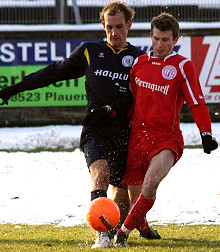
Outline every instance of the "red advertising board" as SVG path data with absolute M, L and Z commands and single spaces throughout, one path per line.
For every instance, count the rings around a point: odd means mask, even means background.
M 220 37 L 207 36 L 205 37 L 191 37 L 191 59 L 195 64 L 199 75 L 202 88 L 205 95 L 206 101 L 209 103 L 220 103 Z

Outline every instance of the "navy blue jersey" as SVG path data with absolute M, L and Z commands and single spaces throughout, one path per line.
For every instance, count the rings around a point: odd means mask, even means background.
M 88 104 L 88 108 L 89 110 L 93 108 L 98 107 L 112 103 L 112 99 L 119 94 L 126 94 L 130 93 L 129 84 L 129 75 L 133 62 L 135 58 L 144 53 L 138 49 L 130 44 L 126 47 L 121 50 L 115 50 L 109 45 L 105 42 L 101 42 L 95 43 L 89 42 L 82 45 L 75 50 L 69 58 L 74 58 L 76 57 L 83 61 L 85 67 L 86 83 L 85 81 Z

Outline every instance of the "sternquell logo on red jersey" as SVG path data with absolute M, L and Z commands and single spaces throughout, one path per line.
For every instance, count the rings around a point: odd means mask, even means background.
M 170 80 L 175 78 L 177 74 L 177 71 L 175 67 L 171 65 L 167 65 L 169 66 L 165 66 L 162 70 L 162 75 L 165 79 Z

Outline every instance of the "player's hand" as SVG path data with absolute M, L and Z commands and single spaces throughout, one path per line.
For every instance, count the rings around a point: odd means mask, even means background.
M 6 105 L 8 105 L 8 101 L 11 96 L 10 91 L 9 93 L 9 89 L 7 86 L 5 89 L 4 87 L 1 91 L 0 89 L 0 99 L 2 99 L 2 102 L 0 104 L 1 106 Z
M 120 118 L 122 117 L 126 117 L 133 101 L 133 98 L 131 94 L 120 94 L 113 99 L 112 103 L 112 107 L 116 112 L 116 116 Z
M 0 104 L 2 107 L 4 105 L 8 105 L 8 100 L 3 100 Z
M 210 132 L 206 131 L 205 131 L 201 133 L 202 142 L 203 148 L 205 153 L 210 154 L 211 152 L 212 151 L 218 148 L 218 144 L 216 140 L 212 135 Z
M 105 120 L 109 118 L 112 111 L 112 110 L 111 106 L 107 105 L 105 106 L 93 109 L 86 115 L 81 124 L 84 125 L 97 125 L 101 123 L 102 124 Z

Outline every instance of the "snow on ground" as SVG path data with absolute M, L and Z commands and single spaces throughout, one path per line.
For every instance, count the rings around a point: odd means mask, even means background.
M 61 125 L 55 126 L 51 126 L 35 127 L 18 127 L 0 128 L 0 150 L 22 150 L 26 151 L 36 149 L 54 149 L 61 148 L 68 149 L 72 148 L 79 147 L 79 139 L 82 126 Z M 201 145 L 201 138 L 197 127 L 195 123 L 181 123 L 181 128 L 185 141 L 185 145 Z M 217 140 L 220 145 L 220 123 L 212 123 L 213 135 Z
M 86 224 L 86 213 L 89 207 L 91 186 L 90 183 L 90 176 L 84 158 L 83 154 L 79 149 L 79 138 L 81 130 L 81 126 L 54 126 L 19 128 L 0 128 L 0 150 L 5 150 L 0 152 L 1 167 L 0 172 L 0 223 L 13 223 L 36 224 L 56 223 L 61 226 L 71 226 L 81 224 Z M 150 222 L 161 224 L 173 223 L 182 224 L 220 224 L 220 186 L 219 182 L 220 172 L 220 148 L 208 155 L 204 153 L 202 149 L 185 149 L 182 158 L 173 168 L 166 178 L 162 182 L 158 190 L 157 199 L 148 216 Z M 195 124 L 183 124 L 182 122 L 181 126 L 186 145 L 196 145 L 201 144 L 200 136 Z M 75 151 L 69 152 L 65 151 L 61 152 L 53 152 L 45 151 L 37 153 L 29 153 L 24 151 L 38 148 L 47 149 L 55 149 L 59 147 L 66 149 L 77 147 Z M 220 145 L 220 123 L 213 123 L 213 134 Z M 7 152 L 14 149 L 21 151 L 15 152 Z

